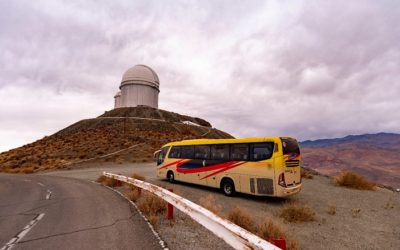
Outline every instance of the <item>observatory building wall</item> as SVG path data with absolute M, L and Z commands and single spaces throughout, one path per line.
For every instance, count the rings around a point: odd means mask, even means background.
M 139 105 L 143 105 L 148 106 L 155 108 L 158 108 L 158 90 L 152 87 L 144 85 L 133 84 L 131 85 L 126 85 L 121 88 L 122 97 L 122 107 L 135 107 Z
M 122 107 L 122 103 L 121 92 L 118 92 L 114 97 L 114 108 L 118 108 Z

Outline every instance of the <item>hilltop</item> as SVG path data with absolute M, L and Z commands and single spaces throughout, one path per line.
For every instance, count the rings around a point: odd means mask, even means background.
M 303 156 L 304 162 L 304 166 L 315 170 L 321 173 L 332 176 L 339 174 L 342 170 L 351 170 L 367 177 L 371 180 L 380 184 L 400 189 L 400 135 L 391 133 L 379 133 L 377 134 L 351 135 L 343 138 L 327 139 L 301 142 Z
M 77 163 L 85 161 L 109 161 L 121 163 L 126 162 L 147 162 L 152 160 L 153 152 L 160 148 L 165 143 L 178 140 L 200 138 L 234 138 L 229 134 L 214 128 L 209 122 L 203 119 L 143 106 L 127 108 L 120 108 L 108 111 L 96 118 L 81 120 L 69 126 L 50 136 L 45 137 L 32 143 L 8 151 L 0 154 L 0 172 L 23 172 L 28 173 L 61 168 L 71 168 Z

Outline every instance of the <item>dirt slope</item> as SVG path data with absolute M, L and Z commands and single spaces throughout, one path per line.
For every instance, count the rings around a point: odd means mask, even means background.
M 202 119 L 185 116 L 170 112 L 146 107 L 137 107 L 133 108 L 122 108 L 109 111 L 96 118 L 82 120 L 50 136 L 45 137 L 32 143 L 0 154 L 0 171 L 7 172 L 23 172 L 28 173 L 59 168 L 74 167 L 68 164 L 95 158 L 91 161 L 141 162 L 151 161 L 154 151 L 167 142 L 177 140 L 199 138 L 233 138 L 229 134 L 211 127 L 210 123 Z M 102 157 L 120 150 L 125 150 L 108 157 Z M 181 122 L 189 121 L 190 125 Z

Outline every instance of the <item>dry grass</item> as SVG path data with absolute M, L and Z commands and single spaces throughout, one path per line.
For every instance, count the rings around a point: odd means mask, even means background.
M 152 215 L 156 215 L 166 210 L 166 202 L 160 198 L 147 192 L 143 192 L 142 198 L 138 202 L 138 208 L 148 216 Z
M 127 195 L 129 199 L 133 201 L 134 202 L 136 202 L 141 196 L 141 190 L 140 192 L 139 188 L 132 188 L 128 193 Z
M 284 205 L 280 215 L 285 221 L 297 223 L 298 222 L 307 222 L 315 220 L 314 216 L 315 214 L 312 210 L 312 209 L 306 206 L 299 203 L 297 203 L 291 202 Z
M 123 185 L 123 182 L 122 182 L 118 180 L 101 175 L 97 178 L 96 182 L 102 183 L 104 185 L 111 187 L 119 187 Z
M 149 216 L 148 219 L 151 225 L 153 225 L 153 227 L 156 227 L 159 220 L 159 219 L 158 215 L 153 215 L 153 214 Z
M 357 218 L 361 217 L 361 209 L 359 208 L 355 208 L 357 209 L 353 209 L 351 210 L 352 216 L 353 218 Z
M 388 209 L 393 209 L 394 207 L 394 203 L 392 199 L 393 198 L 390 198 L 383 207 L 383 208 Z
M 28 167 L 21 169 L 20 173 L 21 172 L 27 174 L 35 173 L 34 172 L 34 167 Z
M 143 181 L 147 180 L 146 179 L 145 177 L 139 174 L 135 173 L 134 172 L 131 176 L 131 178 Z
M 273 223 L 274 222 L 270 219 L 265 219 L 265 220 L 258 228 L 257 235 L 264 239 L 268 241 L 272 239 L 274 239 L 285 238 L 285 234 L 281 228 L 281 227 Z
M 335 183 L 340 186 L 362 190 L 374 190 L 376 186 L 376 184 L 370 181 L 364 177 L 350 171 L 346 171 L 341 174 L 335 178 Z
M 304 178 L 309 179 L 313 179 L 313 176 L 309 170 L 302 168 L 301 169 L 301 177 Z
M 289 240 L 287 244 L 287 250 L 298 250 L 300 249 L 300 245 L 298 241 L 296 240 Z
M 336 207 L 334 206 L 329 206 L 327 213 L 331 215 L 335 215 L 336 213 Z
M 216 200 L 214 195 L 210 194 L 208 195 L 200 198 L 199 203 L 200 205 L 209 210 L 215 214 L 219 215 L 221 212 L 221 206 L 216 203 Z
M 234 207 L 228 214 L 228 219 L 237 225 L 251 232 L 255 232 L 256 230 L 256 228 L 255 223 L 250 215 L 247 211 L 242 209 L 238 207 Z

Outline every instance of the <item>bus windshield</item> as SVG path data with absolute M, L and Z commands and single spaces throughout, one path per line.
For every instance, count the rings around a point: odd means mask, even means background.
M 281 138 L 282 142 L 283 150 L 283 154 L 290 154 L 294 153 L 296 154 L 300 154 L 300 150 L 298 144 L 296 140 L 291 138 Z

